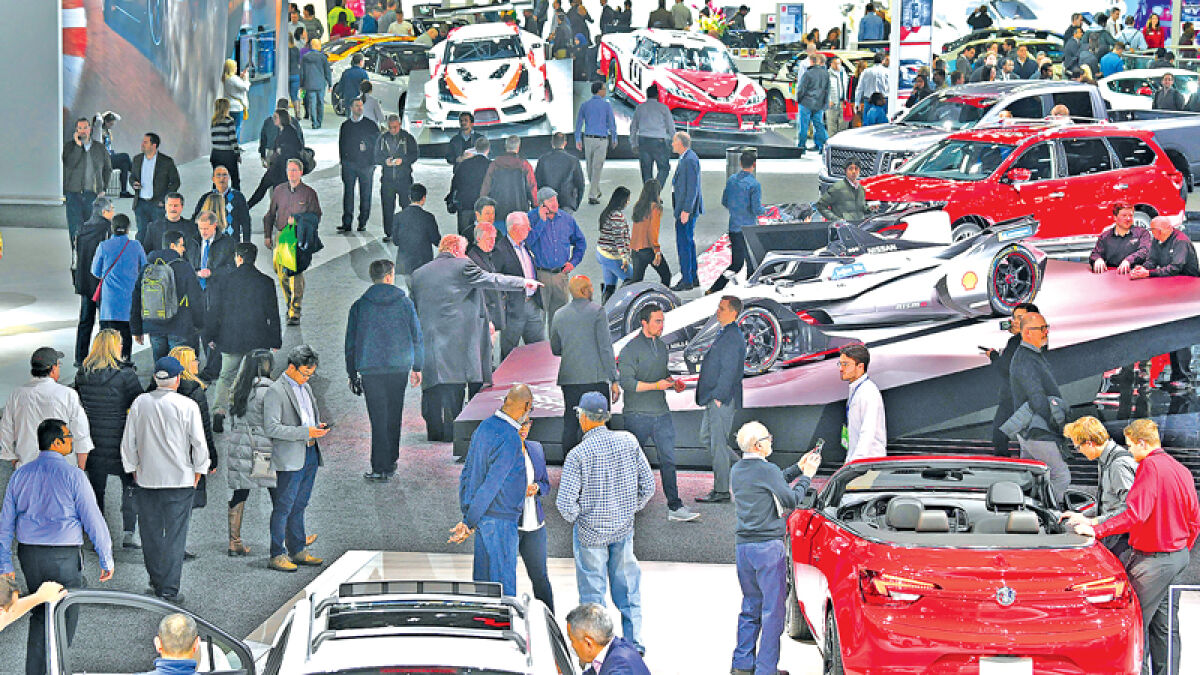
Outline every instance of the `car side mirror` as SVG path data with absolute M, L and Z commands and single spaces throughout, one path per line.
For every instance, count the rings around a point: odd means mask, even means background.
M 1028 182 L 1031 178 L 1031 172 L 1028 168 L 1016 167 L 1009 170 L 1006 175 L 1006 182 L 1007 182 L 1015 187 L 1020 185 L 1021 183 Z

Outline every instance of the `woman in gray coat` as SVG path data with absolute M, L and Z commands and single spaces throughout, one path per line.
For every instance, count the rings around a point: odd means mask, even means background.
M 226 468 L 228 484 L 233 491 L 229 504 L 229 556 L 246 556 L 251 550 L 242 543 L 240 535 L 245 505 L 252 488 L 265 487 L 273 493 L 276 483 L 274 478 L 252 478 L 254 451 L 265 452 L 269 456 L 272 450 L 272 441 L 263 433 L 263 397 L 273 382 L 270 377 L 275 362 L 270 350 L 260 349 L 247 354 L 243 360 L 233 387 L 232 402 L 229 412 L 231 421 Z

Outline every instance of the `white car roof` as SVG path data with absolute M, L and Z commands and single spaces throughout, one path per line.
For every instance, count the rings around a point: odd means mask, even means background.
M 1157 78 L 1161 78 L 1164 74 L 1169 73 L 1175 76 L 1193 76 L 1197 75 L 1196 71 L 1176 68 L 1160 68 L 1156 69 L 1141 69 L 1125 70 L 1103 78 L 1101 81 L 1106 81 L 1122 79 L 1129 79 L 1142 77 Z
M 514 24 L 499 22 L 485 23 L 460 26 L 450 32 L 447 39 L 456 41 L 461 40 L 471 40 L 515 36 L 521 32 Z

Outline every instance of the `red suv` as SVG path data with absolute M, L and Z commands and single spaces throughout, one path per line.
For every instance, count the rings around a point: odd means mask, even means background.
M 1039 220 L 1038 240 L 1094 236 L 1112 223 L 1112 206 L 1121 201 L 1135 205 L 1135 221 L 1146 227 L 1154 216 L 1169 216 L 1177 227 L 1183 225 L 1186 194 L 1185 179 L 1148 132 L 1102 123 L 1098 124 L 1025 125 L 976 130 L 954 134 L 908 161 L 895 172 L 862 180 L 868 202 L 941 203 L 950 216 L 955 240 L 971 236 L 995 223 L 1030 214 Z

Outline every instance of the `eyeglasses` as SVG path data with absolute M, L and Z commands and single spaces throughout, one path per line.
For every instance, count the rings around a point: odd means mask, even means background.
M 1027 327 L 1022 330 L 1044 332 L 1048 331 L 1049 327 L 1048 325 L 1043 325 L 1041 326 L 1037 326 Z
M 838 360 L 837 363 L 838 367 L 841 368 L 853 367 L 856 363 L 852 361 L 848 361 Z

